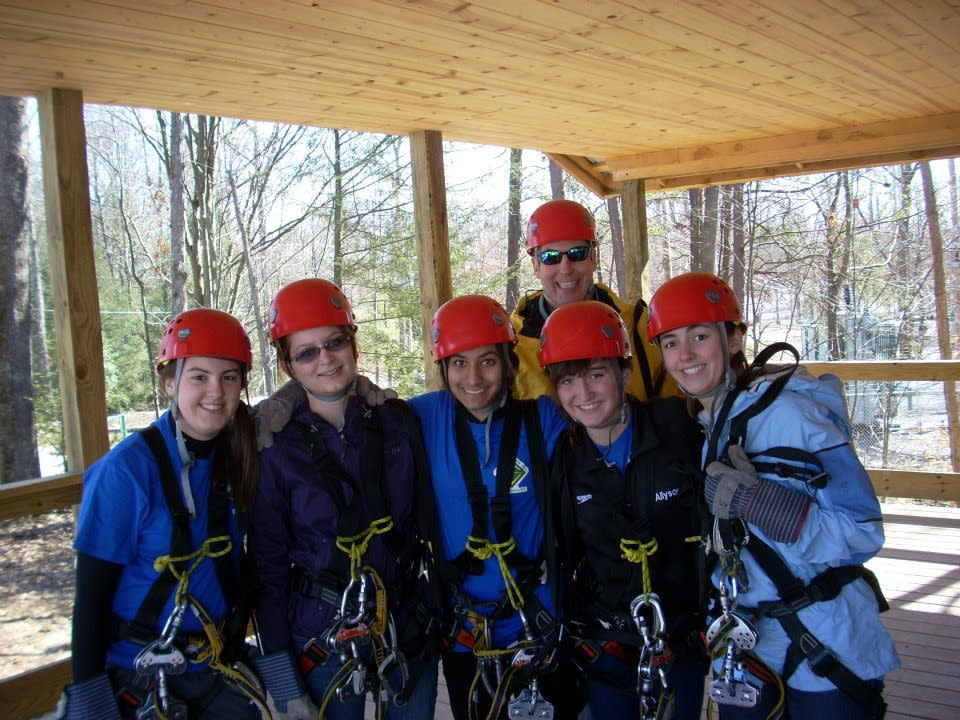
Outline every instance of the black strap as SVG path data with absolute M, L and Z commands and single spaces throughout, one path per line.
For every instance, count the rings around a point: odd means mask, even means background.
M 154 424 L 140 431 L 159 468 L 161 485 L 166 503 L 172 519 L 170 554 L 177 557 L 189 555 L 194 550 L 190 530 L 190 517 L 183 501 L 178 479 L 161 432 Z M 155 626 L 178 582 L 172 572 L 162 572 L 148 591 L 133 620 L 125 625 L 128 629 L 123 633 L 129 637 L 151 638 L 156 636 Z M 229 515 L 228 490 L 212 480 L 208 508 L 208 537 L 229 535 L 227 520 Z M 237 600 L 237 582 L 230 552 L 214 559 L 217 577 L 228 606 L 233 607 Z
M 782 601 L 763 605 L 759 609 L 760 614 L 777 618 L 791 642 L 788 651 L 783 674 L 785 680 L 791 676 L 803 659 L 807 661 L 813 673 L 828 680 L 865 710 L 871 718 L 882 719 L 886 710 L 880 688 L 868 683 L 843 665 L 836 656 L 811 633 L 798 617 L 797 611 L 813 603 L 828 600 L 837 596 L 844 585 L 863 577 L 877 596 L 878 605 L 881 612 L 888 608 L 875 577 L 869 570 L 861 567 L 833 568 L 819 575 L 807 586 L 797 578 L 774 550 L 753 535 L 747 548 L 776 587 Z
M 383 464 L 383 430 L 379 414 L 375 409 L 367 407 L 363 410 L 364 418 L 363 440 L 360 456 L 360 483 L 356 481 L 335 456 L 327 450 L 316 425 L 305 423 L 300 424 L 301 434 L 311 454 L 317 474 L 324 483 L 338 514 L 337 537 L 352 537 L 362 531 L 363 505 L 361 494 L 365 494 L 367 507 L 373 520 L 390 516 L 389 501 Z M 343 552 L 334 552 L 331 557 L 329 570 L 337 577 L 347 578 L 349 571 L 349 557 Z M 394 547 L 397 540 L 395 532 L 391 531 L 387 535 L 386 541 Z M 350 499 L 348 503 L 343 490 L 345 484 L 350 490 Z
M 787 352 L 793 354 L 796 360 L 792 368 L 778 376 L 765 390 L 760 399 L 733 419 L 727 444 L 741 444 L 746 431 L 746 427 L 749 420 L 765 410 L 775 400 L 795 371 L 799 361 L 799 353 L 789 343 L 774 343 L 757 355 L 748 371 L 739 376 L 734 388 L 727 393 L 718 413 L 709 437 L 704 467 L 719 458 L 719 440 L 734 402 L 773 355 L 780 352 Z
M 642 319 L 642 315 L 648 305 L 639 297 L 633 308 L 631 335 L 633 343 L 633 351 L 642 376 L 646 396 L 648 400 L 659 394 L 659 388 L 655 387 L 643 341 L 639 331 L 639 324 Z M 662 379 L 659 384 L 662 385 Z
M 493 420 L 504 419 L 497 465 L 495 495 L 488 500 L 488 492 L 482 480 L 482 471 L 466 409 L 457 403 L 455 410 L 455 438 L 473 521 L 471 536 L 479 538 L 487 538 L 488 506 L 495 540 L 500 543 L 508 541 L 512 536 L 512 515 L 510 492 L 519 447 L 521 422 L 525 425 L 528 448 L 531 456 L 531 479 L 544 523 L 544 536 L 541 553 L 550 569 L 555 569 L 555 552 L 549 494 L 546 487 L 546 451 L 539 419 L 539 411 L 535 400 L 510 400 L 494 416 Z M 528 558 L 515 548 L 503 557 L 509 567 L 516 571 L 518 588 L 526 604 L 533 600 L 534 590 L 540 583 L 541 571 L 539 561 Z M 464 549 L 452 562 L 461 580 L 466 574 L 480 574 L 483 570 L 482 562 Z M 489 616 L 493 620 L 514 613 L 512 607 L 501 598 L 496 608 Z

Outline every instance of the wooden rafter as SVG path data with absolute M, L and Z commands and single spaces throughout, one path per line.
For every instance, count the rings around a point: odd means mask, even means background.
M 614 180 L 621 181 L 627 179 L 681 178 L 685 176 L 722 176 L 727 173 L 745 172 L 749 174 L 761 168 L 790 167 L 804 168 L 816 163 L 823 167 L 833 167 L 832 163 L 844 163 L 848 168 L 852 158 L 862 159 L 877 156 L 888 158 L 915 151 L 928 152 L 938 149 L 954 150 L 960 143 L 960 112 L 941 115 L 805 132 L 748 140 L 734 141 L 641 153 L 607 159 L 607 166 Z

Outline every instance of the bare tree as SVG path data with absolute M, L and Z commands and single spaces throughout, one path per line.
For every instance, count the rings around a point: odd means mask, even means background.
M 731 222 L 732 230 L 731 253 L 731 283 L 734 293 L 740 301 L 744 303 L 745 273 L 745 238 L 744 213 L 744 198 L 743 185 L 737 184 L 732 187 L 731 198 Z
M 509 314 L 514 310 L 519 300 L 519 279 L 516 271 L 518 264 L 521 239 L 521 229 L 520 206 L 522 187 L 522 149 L 513 147 L 510 151 L 510 163 L 508 185 L 507 264 L 509 271 L 505 294 L 506 309 Z M 554 165 L 551 159 L 551 167 Z
M 947 294 L 944 265 L 943 242 L 938 215 L 938 211 L 929 162 L 925 161 L 920 164 L 920 168 L 925 201 L 926 217 L 932 254 L 935 302 L 938 334 L 938 341 L 941 359 L 952 359 L 947 304 Z M 952 467 L 954 472 L 960 472 L 960 415 L 958 411 L 956 382 L 950 381 L 944 383 L 944 392 L 947 415 Z
M 626 287 L 625 268 L 625 250 L 623 242 L 623 230 L 619 206 L 620 201 L 618 197 L 613 197 L 606 200 L 606 204 L 610 226 L 612 242 L 612 250 L 616 281 L 616 289 L 618 293 L 622 293 Z
M 29 264 L 27 256 L 29 248 L 25 231 L 27 216 L 27 179 L 28 175 L 25 144 L 25 102 L 23 98 L 0 96 L 0 414 L 7 428 L 16 431 L 5 432 L 0 440 L 0 484 L 40 476 L 37 444 L 35 435 L 31 373 L 31 347 L 32 307 L 24 276 Z
M 704 272 L 714 273 L 716 268 L 719 209 L 719 186 L 708 186 L 703 191 L 703 211 L 701 229 L 701 252 L 700 256 L 701 268 Z
M 564 174 L 562 168 L 549 158 L 549 173 L 551 189 L 551 196 L 553 200 L 565 198 L 564 183 Z
M 170 192 L 170 227 L 171 273 L 172 292 L 171 297 L 171 312 L 174 316 L 187 308 L 186 296 L 186 272 L 184 264 L 185 256 L 184 171 L 182 152 L 183 120 L 181 113 L 171 113 L 168 172 Z
M 689 208 L 689 245 L 690 271 L 700 271 L 703 266 L 702 254 L 703 250 L 703 238 L 702 234 L 703 216 L 703 190 L 699 188 L 692 188 L 688 190 Z

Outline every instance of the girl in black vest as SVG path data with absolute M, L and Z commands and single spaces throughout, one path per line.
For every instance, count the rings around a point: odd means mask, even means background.
M 552 489 L 557 495 L 559 542 L 567 580 L 565 600 L 576 660 L 587 675 L 589 703 L 593 718 L 670 718 L 695 720 L 700 717 L 707 663 L 698 631 L 702 624 L 701 595 L 704 587 L 703 554 L 697 552 L 700 530 L 698 503 L 702 485 L 697 462 L 702 436 L 696 423 L 687 413 L 683 399 L 671 398 L 642 402 L 625 393 L 631 371 L 628 333 L 619 315 L 609 307 L 593 300 L 564 305 L 549 316 L 541 334 L 540 362 L 548 374 L 558 401 L 573 421 L 566 438 L 559 441 L 552 461 Z

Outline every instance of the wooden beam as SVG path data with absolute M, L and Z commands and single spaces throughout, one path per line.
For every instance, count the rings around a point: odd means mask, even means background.
M 960 501 L 960 473 L 946 472 L 930 472 L 897 470 L 888 468 L 869 468 L 868 473 L 878 496 L 923 499 L 942 501 Z
M 26 515 L 43 512 L 79 504 L 82 490 L 82 473 L 68 474 L 10 483 L 0 485 L 0 520 L 20 517 Z
M 826 362 L 802 362 L 801 365 L 814 375 L 830 373 L 845 381 L 871 380 L 876 381 L 960 381 L 960 360 L 873 360 L 867 361 L 843 360 Z
M 50 284 L 55 318 L 66 464 L 70 472 L 81 472 L 108 451 L 101 323 L 92 237 L 82 93 L 76 90 L 48 89 L 38 95 L 47 226 Z
M 418 131 L 410 134 L 410 147 L 413 176 L 413 191 L 419 268 L 422 334 L 427 389 L 433 390 L 442 387 L 440 372 L 432 357 L 431 321 L 437 308 L 452 297 L 452 282 L 450 265 L 445 182 L 444 176 L 442 134 L 436 131 Z
M 612 178 L 598 169 L 585 157 L 553 153 L 546 153 L 553 161 L 582 183 L 586 187 L 598 196 L 605 198 L 616 196 L 620 192 L 618 183 L 613 183 Z
M 712 185 L 731 184 L 816 173 L 821 173 L 878 166 L 887 166 L 911 163 L 926 160 L 956 157 L 960 156 L 960 145 L 944 147 L 838 159 L 816 162 L 791 163 L 787 164 L 697 175 L 646 179 L 648 192 L 670 191 Z
M 71 681 L 71 663 L 68 658 L 58 662 L 8 678 L 0 680 L 0 716 L 6 720 L 28 720 L 53 710 L 56 705 L 59 694 L 63 687 Z
M 645 193 L 645 184 L 643 180 L 630 179 L 623 182 L 621 188 L 623 220 L 623 239 L 625 258 L 625 277 L 626 287 L 621 290 L 623 302 L 632 303 L 642 296 L 645 287 L 649 288 L 649 272 L 646 266 L 649 258 Z
M 960 145 L 960 112 L 940 115 L 797 133 L 755 139 L 648 152 L 607 159 L 614 181 L 632 178 L 658 178 L 708 174 L 797 163 L 810 163 Z

